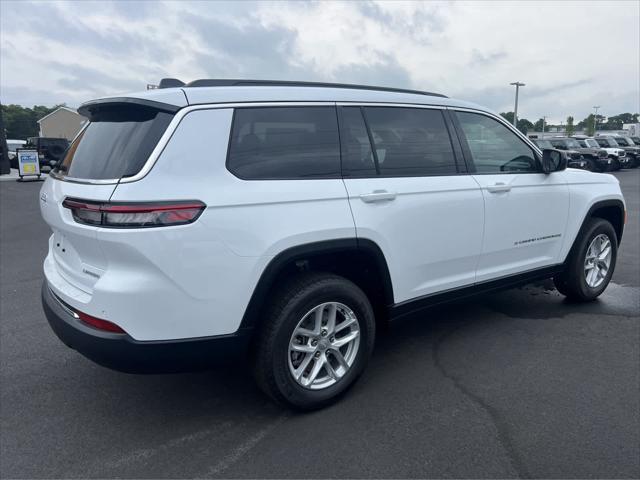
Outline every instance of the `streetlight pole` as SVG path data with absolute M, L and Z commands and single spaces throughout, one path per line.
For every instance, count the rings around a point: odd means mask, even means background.
M 543 116 L 542 119 L 543 120 L 542 125 L 542 138 L 544 138 L 545 129 L 546 117 L 547 116 Z
M 518 81 L 519 82 L 514 82 L 510 83 L 510 85 L 514 85 L 516 87 L 515 100 L 514 114 L 513 121 L 513 126 L 517 128 L 518 107 L 519 87 L 524 86 L 525 86 L 525 84 Z
M 597 128 L 597 121 L 599 107 L 600 108 L 602 107 L 598 106 L 593 106 L 594 110 L 595 110 L 594 121 L 594 135 L 596 134 Z

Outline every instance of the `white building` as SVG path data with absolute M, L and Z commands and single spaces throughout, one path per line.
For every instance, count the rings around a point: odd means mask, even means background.
M 65 138 L 71 141 L 76 135 L 87 121 L 87 118 L 79 114 L 73 109 L 62 106 L 42 118 L 38 120 L 39 128 L 39 136 L 43 137 L 58 138 Z

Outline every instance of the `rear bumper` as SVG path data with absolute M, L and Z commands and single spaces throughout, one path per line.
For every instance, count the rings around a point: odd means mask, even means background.
M 41 292 L 43 308 L 50 326 L 62 342 L 96 363 L 111 369 L 129 373 L 167 373 L 200 370 L 230 361 L 241 359 L 246 356 L 249 344 L 249 334 L 244 332 L 220 336 L 169 341 L 137 341 L 128 335 L 102 331 L 86 325 L 79 320 L 54 296 L 45 279 Z

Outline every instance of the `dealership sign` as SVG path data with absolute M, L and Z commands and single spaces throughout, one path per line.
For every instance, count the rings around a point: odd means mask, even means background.
M 36 176 L 39 178 L 41 174 L 40 170 L 38 154 L 38 150 L 22 149 L 17 149 L 16 153 L 18 162 L 19 171 L 19 175 L 21 178 L 27 176 Z

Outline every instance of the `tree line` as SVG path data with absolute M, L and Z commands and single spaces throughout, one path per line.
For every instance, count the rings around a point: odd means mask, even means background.
M 593 136 L 596 130 L 623 130 L 623 123 L 639 123 L 639 114 L 623 113 L 617 115 L 606 117 L 602 115 L 597 115 L 591 114 L 576 124 L 573 116 L 568 116 L 563 126 L 545 123 L 543 118 L 539 119 L 534 123 L 524 118 L 519 118 L 517 122 L 517 127 L 521 132 L 525 134 L 529 131 L 541 132 L 563 127 L 567 135 L 572 135 L 577 131 L 585 131 L 587 135 Z M 502 112 L 499 114 L 510 123 L 513 123 L 514 116 L 514 112 Z
M 48 107 L 40 105 L 36 105 L 31 108 L 13 104 L 5 105 L 1 105 L 5 131 L 7 139 L 16 139 L 25 140 L 29 137 L 39 136 L 39 127 L 37 121 L 55 110 L 61 106 L 66 106 L 65 104 L 57 105 L 53 107 Z

